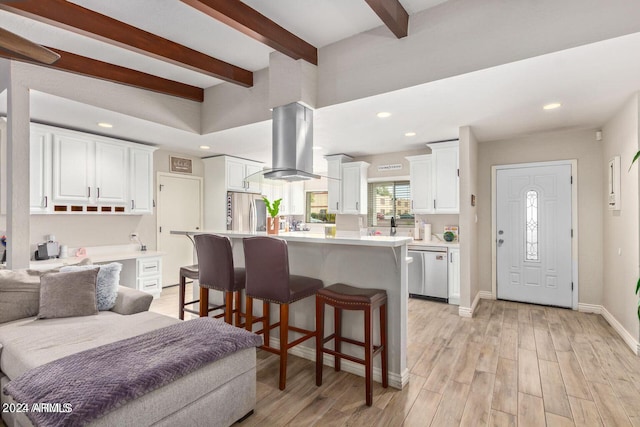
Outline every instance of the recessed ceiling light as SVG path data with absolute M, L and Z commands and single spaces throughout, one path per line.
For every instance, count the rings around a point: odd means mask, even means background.
M 112 128 L 113 126 L 112 124 L 105 122 L 98 122 L 97 125 L 104 128 Z
M 551 104 L 544 105 L 543 108 L 545 110 L 550 110 L 560 108 L 562 104 L 558 103 L 549 103 Z
M 313 150 L 322 150 L 323 148 L 324 147 L 317 146 L 313 146 Z
M 378 114 L 377 112 L 377 117 L 380 118 L 386 118 L 391 116 L 391 113 L 387 112 L 379 112 Z
M 202 145 L 198 148 L 205 150 L 211 149 L 210 148 L 210 146 L 204 145 Z
M 416 136 L 416 132 L 409 132 L 405 133 L 405 136 L 410 137 Z

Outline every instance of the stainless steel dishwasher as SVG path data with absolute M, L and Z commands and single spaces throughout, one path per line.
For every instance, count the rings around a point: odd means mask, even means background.
M 448 302 L 448 281 L 447 248 L 426 246 L 419 249 L 412 249 L 408 251 L 409 257 L 413 258 L 413 262 L 409 264 L 409 296 L 412 297 Z

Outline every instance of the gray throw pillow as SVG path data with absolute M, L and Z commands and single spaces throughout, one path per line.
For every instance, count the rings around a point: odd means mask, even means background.
M 90 269 L 99 268 L 96 287 L 96 295 L 98 310 L 103 311 L 109 310 L 115 305 L 118 287 L 120 280 L 120 273 L 122 269 L 122 264 L 118 263 L 112 263 L 104 265 L 65 266 L 60 269 L 61 272 L 67 272 L 80 271 Z
M 19 319 L 33 317 L 38 315 L 40 290 L 40 278 L 43 274 L 51 272 L 57 272 L 61 271 L 57 268 L 46 270 L 35 270 L 31 269 L 21 270 L 0 270 L 0 324 Z M 84 259 L 78 265 L 92 262 L 88 259 Z
M 96 302 L 96 281 L 99 269 L 95 269 L 73 272 L 47 273 L 41 277 L 39 310 L 37 318 L 42 319 L 95 315 L 98 314 Z

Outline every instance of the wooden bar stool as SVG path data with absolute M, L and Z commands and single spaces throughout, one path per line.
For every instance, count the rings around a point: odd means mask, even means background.
M 319 290 L 316 294 L 316 386 L 322 386 L 323 358 L 323 353 L 332 354 L 335 358 L 335 370 L 340 372 L 340 362 L 342 358 L 365 365 L 366 399 L 366 406 L 372 406 L 373 372 L 373 357 L 381 352 L 382 385 L 385 389 L 388 385 L 387 332 L 387 295 L 385 290 L 360 288 L 338 283 Z M 364 342 L 343 337 L 341 333 L 341 319 L 343 310 L 364 310 Z M 324 337 L 324 308 L 325 304 L 332 306 L 334 311 L 335 332 L 327 337 Z M 365 353 L 364 360 L 341 352 L 341 342 L 348 343 L 364 347 Z M 380 346 L 373 345 L 373 311 L 379 307 L 380 323 Z M 326 348 L 324 344 L 333 339 L 334 341 L 334 350 Z
M 289 305 L 302 299 L 313 296 L 324 284 L 321 280 L 304 276 L 290 275 L 287 244 L 284 240 L 268 237 L 252 237 L 243 239 L 245 257 L 246 279 L 246 329 L 253 332 L 253 322 L 262 322 L 263 328 L 256 334 L 264 334 L 264 345 L 260 348 L 280 356 L 280 366 L 279 389 L 284 390 L 286 386 L 287 353 L 290 348 L 316 336 L 316 331 L 307 330 L 289 325 Z M 280 321 L 274 324 L 270 324 L 269 303 L 275 303 L 280 305 Z M 280 326 L 280 348 L 274 348 L 270 346 L 270 329 Z M 263 317 L 254 319 L 252 311 L 254 298 L 263 300 Z M 289 331 L 300 332 L 303 336 L 289 343 Z
M 199 300 L 193 300 L 185 303 L 186 279 L 194 280 L 198 280 L 198 264 L 195 265 L 185 266 L 181 267 L 179 273 L 180 277 L 179 288 L 179 319 L 184 320 L 184 313 L 186 312 L 198 315 L 200 311 L 185 307 L 199 302 Z
M 232 316 L 235 315 L 235 325 L 241 327 L 241 318 L 243 314 L 240 307 L 240 291 L 245 288 L 245 268 L 234 268 L 231 243 L 228 237 L 209 234 L 199 234 L 194 236 L 197 255 L 199 263 L 199 272 L 198 277 L 200 288 L 200 317 L 206 317 L 211 310 L 224 309 L 224 313 L 213 317 L 219 318 L 224 316 L 225 322 L 233 325 Z M 224 304 L 217 306 L 209 307 L 209 289 L 222 291 L 224 295 Z

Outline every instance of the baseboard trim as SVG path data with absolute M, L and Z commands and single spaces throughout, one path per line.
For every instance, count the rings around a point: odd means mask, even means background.
M 638 348 L 640 344 L 619 322 L 605 307 L 602 307 L 602 311 L 601 314 L 631 349 L 634 354 L 638 355 Z
M 471 307 L 464 307 L 460 306 L 459 309 L 459 316 L 461 317 L 472 318 L 480 299 L 480 292 L 478 292 L 475 297 Z
M 492 293 L 491 291 L 479 291 L 478 296 L 479 294 L 480 299 L 487 299 L 494 300 L 496 299 Z
M 603 308 L 603 306 L 599 305 L 580 303 L 578 305 L 578 311 L 581 312 L 598 314 L 602 314 Z
M 409 383 L 409 370 L 405 369 L 400 375 L 389 371 L 388 380 L 389 386 L 397 389 L 401 389 Z M 289 349 L 290 354 L 315 362 L 316 358 L 316 352 L 314 348 L 299 345 Z M 358 376 L 365 377 L 365 372 L 364 365 L 359 364 L 348 360 L 342 359 L 341 364 L 341 370 Z M 375 382 L 382 383 L 382 372 L 380 367 L 373 366 L 373 378 Z M 334 368 L 334 355 L 323 354 L 323 365 Z M 276 348 L 280 348 L 279 342 L 279 338 L 270 337 L 270 346 Z
M 640 353 L 640 344 L 623 326 L 604 306 L 600 305 L 578 303 L 578 311 L 587 313 L 600 314 L 618 334 L 629 347 L 634 354 L 639 355 Z

